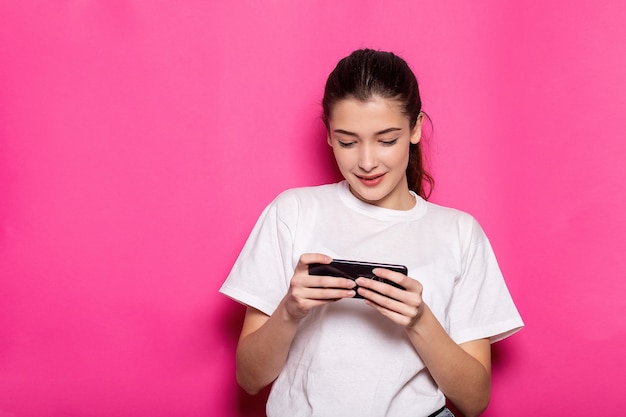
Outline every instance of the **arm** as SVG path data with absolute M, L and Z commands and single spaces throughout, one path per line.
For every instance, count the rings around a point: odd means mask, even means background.
M 340 299 L 354 296 L 354 283 L 351 279 L 308 275 L 308 265 L 312 263 L 330 263 L 331 257 L 319 254 L 303 254 L 300 259 L 290 283 L 288 292 L 272 315 L 268 316 L 260 311 L 250 307 L 247 310 L 238 345 L 236 358 L 237 368 L 237 381 L 246 392 L 255 394 L 275 380 L 285 364 L 290 347 L 296 333 L 300 321 L 314 308 Z
M 394 322 L 404 327 L 411 342 L 425 364 L 436 383 L 449 400 L 467 417 L 476 416 L 483 412 L 489 403 L 491 382 L 491 374 L 490 343 L 486 338 L 458 345 L 451 339 L 427 305 L 422 301 L 422 287 L 419 282 L 400 273 L 377 268 L 376 275 L 393 281 L 405 287 L 406 291 L 400 290 L 384 283 L 367 279 L 358 279 L 359 293 L 366 298 L 366 303 Z
M 247 308 L 240 338 L 237 349 L 236 360 L 236 375 L 239 385 L 250 394 L 255 394 L 268 385 L 278 376 L 286 360 L 288 351 L 296 331 L 298 320 L 293 320 L 286 314 L 282 303 L 271 317 L 251 307 Z
M 447 398 L 467 417 L 477 416 L 485 410 L 489 402 L 491 385 L 491 374 L 490 343 L 488 339 L 477 340 L 458 345 L 452 340 L 426 305 L 425 310 L 420 318 L 407 332 L 412 343 L 429 370 L 434 379 Z

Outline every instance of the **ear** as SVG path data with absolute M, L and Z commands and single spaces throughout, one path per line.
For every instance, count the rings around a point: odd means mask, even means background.
M 331 147 L 333 146 L 332 139 L 329 132 L 327 132 L 327 144 Z
M 411 133 L 410 142 L 412 144 L 417 144 L 419 143 L 421 139 L 422 127 L 422 123 L 424 118 L 424 114 L 420 112 L 420 113 L 416 121 L 416 123 Z

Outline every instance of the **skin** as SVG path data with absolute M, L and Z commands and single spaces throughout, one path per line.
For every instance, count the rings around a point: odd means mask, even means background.
M 407 210 L 415 206 L 415 200 L 409 192 L 406 173 L 409 157 L 409 145 L 420 142 L 422 117 L 418 118 L 415 128 L 411 131 L 409 121 L 402 113 L 400 104 L 395 101 L 378 98 L 373 98 L 366 102 L 350 99 L 342 100 L 335 104 L 329 123 L 328 143 L 332 148 L 338 166 L 343 176 L 348 182 L 352 193 L 363 201 L 380 207 L 397 210 Z
M 409 143 L 419 143 L 422 117 L 418 118 L 412 131 L 409 121 L 403 114 L 397 101 L 375 97 L 366 102 L 348 99 L 337 102 L 330 117 L 328 143 L 332 148 L 340 170 L 356 197 L 370 204 L 394 210 L 408 210 L 414 206 L 415 200 L 409 192 L 405 172 L 408 161 Z M 375 269 L 374 274 L 402 285 L 405 291 L 379 281 L 358 278 L 359 294 L 365 298 L 364 302 L 395 324 L 404 328 L 409 339 L 443 393 L 466 417 L 477 416 L 487 407 L 490 395 L 491 365 L 490 342 L 485 338 L 458 345 L 451 339 L 422 298 L 422 286 L 419 281 L 400 273 L 384 269 Z M 324 254 L 303 254 L 299 259 L 287 293 L 271 317 L 249 306 L 247 310 L 237 350 L 237 381 L 249 393 L 254 394 L 274 381 L 282 370 L 300 321 L 313 309 L 322 305 L 353 297 L 355 284 L 351 279 L 308 275 L 308 265 L 312 263 L 330 263 L 332 259 Z

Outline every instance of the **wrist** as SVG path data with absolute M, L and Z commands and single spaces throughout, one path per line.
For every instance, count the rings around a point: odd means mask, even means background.
M 304 316 L 301 317 L 293 315 L 289 310 L 286 300 L 283 300 L 279 306 L 277 310 L 281 319 L 285 324 L 289 325 L 293 325 L 297 326 L 301 320 Z
M 424 303 L 421 308 L 421 309 L 415 317 L 405 328 L 407 332 L 412 333 L 419 336 L 425 334 L 432 323 L 433 319 L 436 321 L 436 319 L 433 314 L 429 307 Z

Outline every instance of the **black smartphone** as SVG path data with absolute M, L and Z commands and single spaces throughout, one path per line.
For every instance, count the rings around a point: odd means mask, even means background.
M 406 266 L 402 265 L 356 261 L 335 259 L 329 264 L 323 264 L 315 263 L 309 265 L 309 274 L 319 276 L 330 276 L 348 278 L 354 280 L 360 277 L 371 279 L 386 283 L 400 289 L 405 290 L 404 287 L 394 282 L 375 276 L 372 271 L 376 268 L 383 268 L 398 272 L 407 275 L 408 271 Z M 364 298 L 357 293 L 353 298 Z M 356 291 L 358 286 L 353 289 Z

